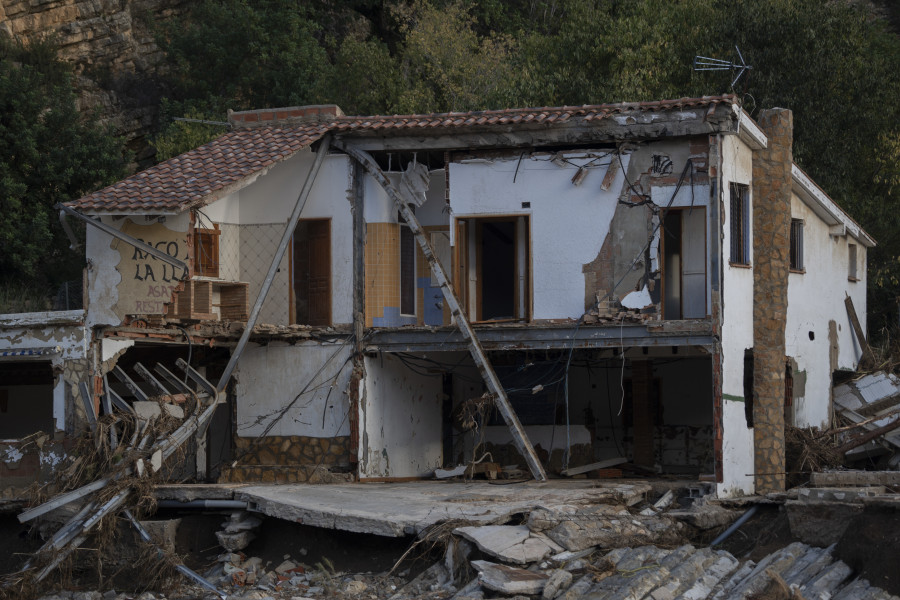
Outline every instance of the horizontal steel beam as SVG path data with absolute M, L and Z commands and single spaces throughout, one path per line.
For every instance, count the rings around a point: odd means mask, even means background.
M 579 349 L 631 347 L 660 347 L 693 346 L 711 350 L 716 340 L 709 330 L 689 333 L 658 333 L 649 331 L 647 327 L 642 325 L 625 326 L 596 326 L 566 327 L 488 328 L 476 330 L 485 350 L 495 351 L 527 349 L 564 349 L 572 347 L 574 338 L 574 348 Z M 367 350 L 390 352 L 467 350 L 466 341 L 458 331 L 447 329 L 425 330 L 386 330 L 373 330 L 368 337 Z

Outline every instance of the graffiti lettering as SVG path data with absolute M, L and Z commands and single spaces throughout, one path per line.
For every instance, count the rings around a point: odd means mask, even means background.
M 655 176 L 662 176 L 671 174 L 673 171 L 673 164 L 670 158 L 665 155 L 658 155 L 654 154 L 652 157 L 652 162 L 650 170 L 651 174 Z
M 148 285 L 147 297 L 162 297 L 168 299 L 176 288 L 176 286 L 154 285 Z

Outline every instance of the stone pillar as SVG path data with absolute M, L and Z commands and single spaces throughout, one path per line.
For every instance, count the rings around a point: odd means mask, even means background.
M 785 346 L 784 330 L 787 314 L 787 293 L 789 269 L 789 252 L 792 152 L 792 111 L 774 107 L 760 112 L 758 122 L 768 137 L 768 148 L 754 151 L 752 200 L 754 297 L 753 310 L 754 336 L 754 447 L 756 492 L 760 494 L 785 490 L 784 402 Z
M 646 467 L 653 467 L 655 462 L 653 445 L 654 431 L 653 417 L 651 405 L 653 368 L 651 360 L 635 360 L 631 361 L 634 453 L 634 464 Z

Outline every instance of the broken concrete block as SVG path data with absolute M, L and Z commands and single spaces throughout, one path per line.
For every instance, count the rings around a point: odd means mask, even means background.
M 174 553 L 175 549 L 175 545 L 178 528 L 181 523 L 181 519 L 168 519 L 164 520 L 152 520 L 140 521 L 140 523 L 148 532 L 151 538 L 160 548 L 169 553 Z
M 150 463 L 151 467 L 154 472 L 158 472 L 162 467 L 163 458 L 161 450 L 157 450 L 151 455 L 150 459 Z
M 471 563 L 479 572 L 479 579 L 483 587 L 491 590 L 510 595 L 520 594 L 527 595 L 534 595 L 542 593 L 548 579 L 547 575 L 509 566 L 481 560 L 476 560 Z
M 282 575 L 292 570 L 297 568 L 297 564 L 289 560 L 285 560 L 277 566 L 274 570 L 277 573 Z
M 601 548 L 611 548 L 649 544 L 671 545 L 681 543 L 683 524 L 665 517 L 649 517 L 631 514 L 626 508 L 607 505 L 599 505 L 586 508 L 576 507 L 533 510 L 529 518 L 529 526 L 533 529 L 547 529 L 547 536 L 567 550 L 575 552 L 587 549 L 594 546 Z
M 461 476 L 466 472 L 467 465 L 459 465 L 451 469 L 443 469 L 439 468 L 435 470 L 434 474 L 437 479 L 444 479 Z
M 245 549 L 256 536 L 254 532 L 250 531 L 242 531 L 235 533 L 229 533 L 220 531 L 215 533 L 220 545 L 227 550 L 232 551 Z
M 179 420 L 184 420 L 184 410 L 180 405 L 174 404 L 164 403 L 162 407 L 168 415 Z
M 358 595 L 366 591 L 368 588 L 367 584 L 362 581 L 358 581 L 354 580 L 347 583 L 343 590 L 345 594 Z
M 666 513 L 666 516 L 683 521 L 697 528 L 705 530 L 728 525 L 733 522 L 742 514 L 738 511 L 728 509 L 713 503 L 708 502 L 705 496 L 694 501 L 690 508 L 679 510 L 671 510 Z
M 543 600 L 554 600 L 559 594 L 570 586 L 573 580 L 573 575 L 566 570 L 558 569 L 551 573 L 542 593 Z
M 460 535 L 476 544 L 480 550 L 505 562 L 514 564 L 525 565 L 542 560 L 545 556 L 564 550 L 553 541 L 538 533 L 533 533 L 526 525 L 516 526 L 501 526 L 463 527 L 454 530 L 455 534 Z
M 153 401 L 136 401 L 132 405 L 137 419 L 148 421 L 157 418 L 161 415 L 160 403 Z

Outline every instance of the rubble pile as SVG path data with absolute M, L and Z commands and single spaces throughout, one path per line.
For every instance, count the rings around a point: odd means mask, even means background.
M 308 600 L 329 598 L 363 600 L 410 600 L 424 598 L 447 600 L 478 600 L 501 598 L 540 600 L 612 599 L 651 600 L 701 599 L 735 600 L 753 598 L 808 600 L 826 598 L 837 600 L 900 600 L 854 574 L 854 569 L 832 555 L 836 545 L 817 547 L 796 541 L 757 560 L 741 560 L 725 550 L 685 542 L 699 530 L 721 530 L 741 513 L 723 507 L 705 497 L 678 500 L 673 492 L 667 492 L 654 503 L 630 506 L 616 504 L 556 506 L 532 510 L 521 524 L 479 525 L 451 522 L 441 523 L 418 536 L 433 552 L 399 563 L 406 571 L 373 574 L 341 572 L 325 557 L 312 566 L 287 554 L 278 562 L 227 550 L 201 574 L 217 591 L 187 582 L 165 595 L 154 592 L 124 594 L 92 592 L 58 593 L 44 596 L 41 600 L 217 600 Z M 410 572 L 430 564 L 409 581 Z

